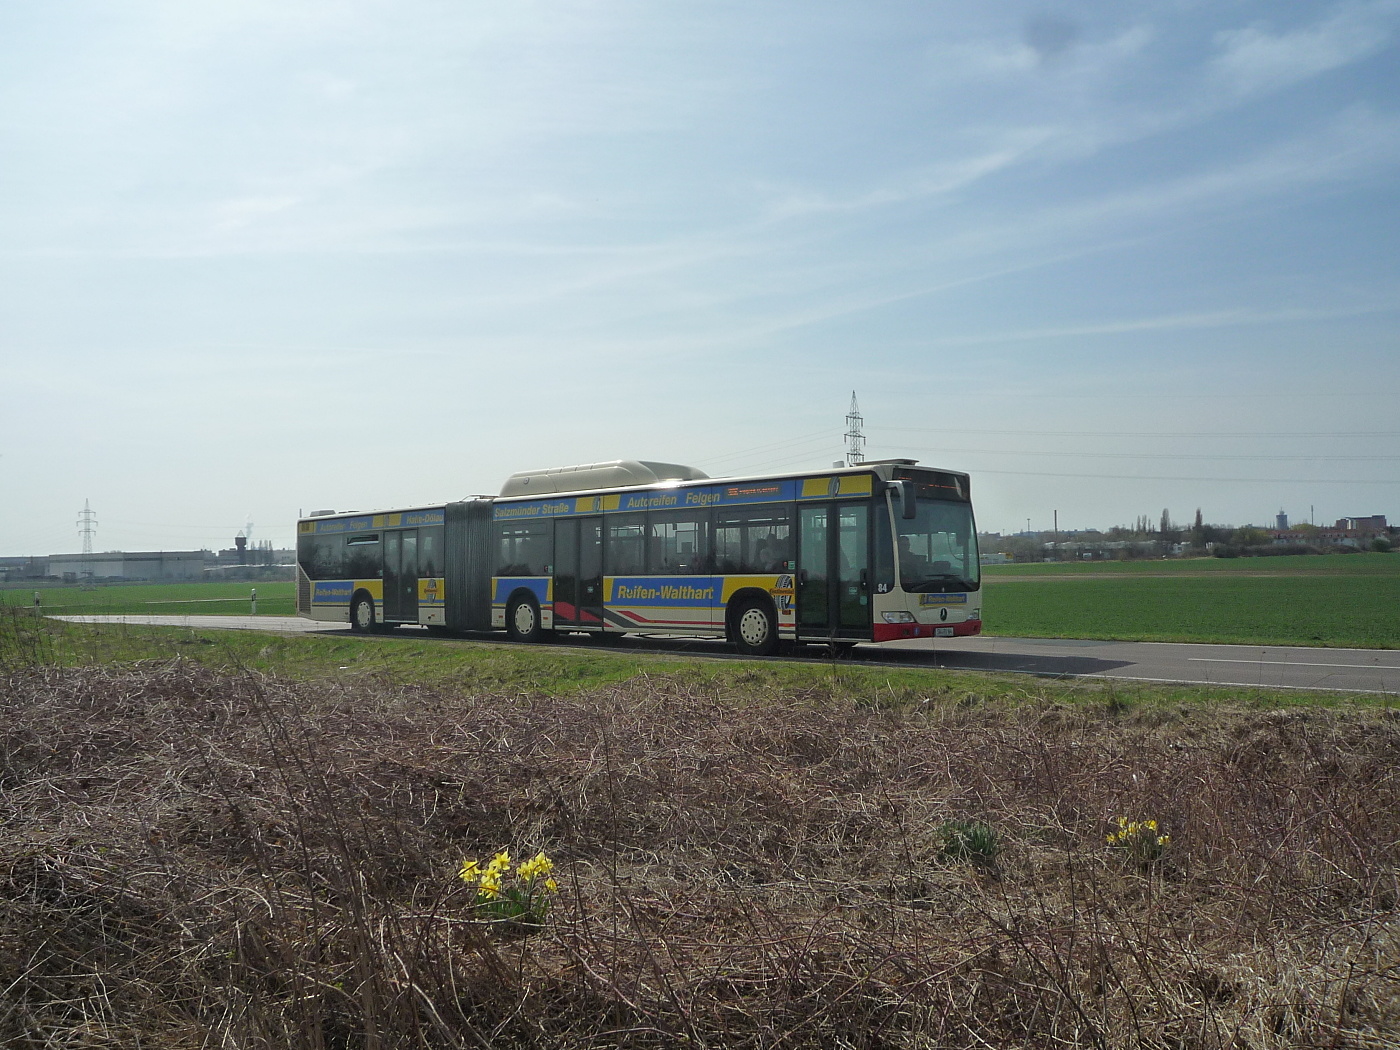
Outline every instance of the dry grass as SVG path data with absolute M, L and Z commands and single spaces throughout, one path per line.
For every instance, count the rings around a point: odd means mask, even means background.
M 1131 713 L 1103 705 L 926 702 L 888 710 L 815 695 L 776 701 L 717 694 L 667 677 L 563 700 L 532 695 L 448 695 L 363 679 L 295 684 L 251 674 L 220 674 L 187 663 L 59 670 L 15 658 L 0 679 L 0 1044 L 9 1047 L 488 1047 L 1383 1047 L 1400 1040 L 1400 920 L 1396 908 L 1400 831 L 1400 720 L 1384 712 L 1337 710 L 1220 711 L 1197 707 Z M 469 920 L 457 863 L 508 845 L 520 856 L 543 848 L 556 860 L 562 889 L 543 935 L 518 940 L 492 936 Z M 1173 841 L 1159 864 L 1137 869 L 1103 840 L 1116 816 L 1155 817 Z M 1002 849 L 991 867 L 941 861 L 944 821 L 982 821 L 995 829 Z

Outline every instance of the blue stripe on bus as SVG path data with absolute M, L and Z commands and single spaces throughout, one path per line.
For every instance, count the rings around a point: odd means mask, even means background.
M 499 577 L 494 579 L 493 605 L 504 606 L 513 592 L 522 588 L 530 591 L 542 607 L 550 601 L 550 589 L 553 578 L 545 577 Z
M 344 580 L 342 581 L 315 581 L 312 585 L 311 601 L 312 605 L 329 604 L 349 604 L 354 588 L 354 580 Z
M 584 514 L 636 512 L 645 510 L 696 509 L 717 506 L 789 501 L 797 499 L 801 482 L 794 479 L 766 482 L 752 482 L 729 485 L 722 484 L 615 494 L 619 506 L 603 510 L 600 498 L 589 501 L 569 493 L 556 499 L 536 500 L 523 502 L 499 501 L 493 506 L 493 517 L 496 521 L 566 517 Z
M 445 522 L 445 511 L 440 510 L 399 511 L 340 518 L 317 519 L 311 522 L 303 522 L 303 527 L 310 523 L 312 532 L 317 535 L 329 535 L 365 533 L 378 530 L 440 525 Z
M 719 602 L 724 578 L 709 576 L 682 576 L 678 577 L 608 577 L 605 583 L 605 604 L 617 607 L 711 607 Z

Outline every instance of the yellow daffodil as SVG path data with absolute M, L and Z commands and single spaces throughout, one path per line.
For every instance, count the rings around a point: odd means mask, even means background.
M 539 852 L 532 858 L 526 861 L 522 861 L 517 869 L 517 877 L 529 881 L 548 874 L 554 869 L 554 864 L 543 852 Z

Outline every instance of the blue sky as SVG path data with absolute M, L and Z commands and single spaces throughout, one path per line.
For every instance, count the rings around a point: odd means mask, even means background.
M 289 544 L 299 509 L 384 507 L 492 492 L 514 470 L 629 456 L 687 462 L 718 476 L 824 466 L 841 457 L 846 406 L 857 391 L 871 456 L 905 455 L 971 472 L 983 529 L 1106 527 L 1145 515 L 1237 523 L 1383 513 L 1400 520 L 1400 0 L 1323 3 L 735 3 L 211 2 L 72 2 L 0 6 L 0 555 L 74 551 L 84 499 L 98 512 L 97 549 L 223 548 L 250 517 L 256 538 Z

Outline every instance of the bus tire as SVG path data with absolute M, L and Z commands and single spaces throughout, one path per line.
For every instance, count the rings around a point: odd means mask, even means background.
M 518 595 L 509 601 L 506 617 L 506 624 L 508 635 L 512 640 L 520 642 L 538 642 L 544 638 L 545 632 L 541 625 L 541 614 L 535 598 L 531 595 Z
M 731 623 L 731 634 L 737 650 L 745 656 L 772 656 L 778 651 L 778 629 L 775 615 L 770 604 L 757 597 L 741 599 L 733 609 Z
M 358 595 L 352 604 L 350 614 L 350 623 L 352 631 L 359 633 L 371 633 L 377 630 L 377 625 L 373 599 L 363 593 Z

